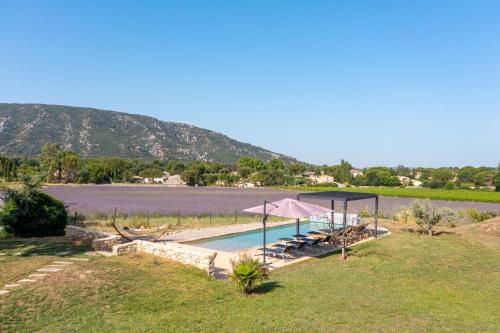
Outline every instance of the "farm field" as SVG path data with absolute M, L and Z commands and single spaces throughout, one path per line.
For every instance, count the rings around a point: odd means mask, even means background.
M 361 192 L 368 192 L 378 194 L 382 196 L 393 197 L 416 198 L 437 200 L 456 201 L 482 202 L 487 203 L 500 203 L 500 192 L 489 191 L 485 190 L 467 190 L 455 189 L 451 190 L 441 189 L 413 188 L 403 188 L 377 187 L 347 188 L 318 187 L 314 186 L 301 186 L 300 188 L 294 187 L 279 187 L 279 188 L 312 192 L 317 191 L 338 191 Z
M 246 208 L 262 204 L 263 200 L 274 201 L 295 196 L 300 192 L 296 190 L 273 188 L 260 188 L 250 189 L 215 187 L 195 187 L 173 188 L 158 186 L 129 186 L 95 185 L 69 186 L 65 185 L 53 185 L 44 187 L 43 191 L 63 201 L 71 211 L 77 211 L 87 215 L 96 212 L 111 214 L 116 206 L 118 211 L 123 213 L 170 214 L 192 215 L 203 214 L 224 214 L 231 215 Z M 500 203 L 490 203 L 434 200 L 434 204 L 457 209 L 474 208 L 480 211 L 500 211 Z M 390 215 L 402 207 L 410 205 L 412 198 L 390 197 L 383 196 L 380 200 L 380 210 L 383 214 Z M 369 212 L 373 211 L 373 200 L 364 200 L 349 203 L 349 211 L 356 213 L 361 209 Z M 300 188 L 301 192 L 305 192 L 320 189 L 319 188 Z M 331 203 L 319 201 L 315 203 L 329 207 Z M 363 191 L 368 192 L 372 190 L 363 188 Z
M 477 242 L 482 235 L 475 233 L 472 239 L 465 228 L 459 235 L 443 233 L 432 238 L 418 234 L 394 230 L 392 235 L 379 240 L 358 245 L 349 251 L 350 258 L 344 262 L 336 254 L 299 263 L 272 272 L 271 279 L 258 289 L 258 294 L 250 296 L 239 295 L 232 282 L 211 280 L 198 270 L 145 256 L 104 257 L 96 256 L 85 262 L 76 262 L 62 271 L 48 276 L 0 298 L 0 332 L 38 331 L 42 332 L 151 331 L 174 332 L 308 332 L 312 330 L 320 332 L 335 332 L 339 331 L 360 332 L 376 331 L 385 332 L 498 332 L 500 311 L 498 292 L 500 277 L 500 254 L 497 242 L 485 243 Z M 55 253 L 70 249 L 77 256 L 86 249 L 59 239 L 29 241 L 0 241 L 2 264 L 0 279 L 2 283 L 10 282 L 32 273 L 34 269 L 53 260 L 62 260 Z M 487 228 L 482 232 L 498 227 L 498 223 Z

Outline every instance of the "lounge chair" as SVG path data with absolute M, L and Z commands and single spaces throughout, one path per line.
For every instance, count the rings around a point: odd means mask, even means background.
M 285 262 L 287 259 L 293 259 L 293 257 L 292 253 L 295 249 L 295 246 L 290 245 L 282 246 L 278 246 L 280 245 L 269 248 L 266 248 L 266 255 L 274 257 L 280 256 Z M 262 247 L 260 250 L 263 251 Z
M 304 254 L 303 250 L 304 248 L 308 243 L 306 242 L 300 242 L 295 246 L 294 246 L 292 251 L 298 255 Z
M 318 247 L 320 243 L 323 240 L 320 238 L 316 238 L 314 239 L 306 245 L 308 245 L 310 247 Z

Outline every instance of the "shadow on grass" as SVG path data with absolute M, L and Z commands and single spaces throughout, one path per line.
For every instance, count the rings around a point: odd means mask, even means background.
M 87 251 L 91 250 L 91 246 L 87 244 L 79 244 L 73 243 L 63 238 L 47 237 L 49 238 L 25 239 L 20 239 L 0 240 L 0 250 L 8 252 L 21 252 L 20 257 L 29 257 L 35 255 L 60 256 L 64 256 L 64 254 L 57 254 L 70 251 L 69 255 L 81 254 Z
M 423 236 L 429 236 L 428 232 L 427 230 L 417 229 L 407 227 L 407 228 L 400 229 L 405 232 L 422 235 Z M 446 235 L 456 235 L 456 233 L 448 231 L 444 231 L 440 230 L 441 231 L 434 231 L 433 233 L 433 237 L 437 236 Z
M 263 283 L 256 288 L 255 288 L 253 293 L 256 294 L 265 294 L 274 291 L 274 290 L 279 288 L 283 288 L 283 286 L 276 281 L 268 281 Z

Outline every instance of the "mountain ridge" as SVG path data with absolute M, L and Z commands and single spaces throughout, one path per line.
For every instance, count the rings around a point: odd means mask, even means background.
M 49 142 L 58 144 L 63 148 L 72 150 L 85 157 L 115 157 L 176 160 L 183 161 L 195 160 L 226 163 L 233 163 L 243 156 L 257 157 L 266 160 L 280 158 L 287 162 L 296 162 L 295 158 L 233 139 L 219 132 L 184 123 L 160 120 L 150 116 L 86 107 L 32 103 L 0 103 L 0 154 L 19 156 L 37 157 L 42 145 Z

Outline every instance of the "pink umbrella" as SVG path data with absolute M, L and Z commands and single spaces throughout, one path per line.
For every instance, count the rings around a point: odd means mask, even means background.
M 327 208 L 289 198 L 284 199 L 270 203 L 266 203 L 266 215 L 276 216 L 280 217 L 291 218 L 300 218 L 318 215 L 326 213 L 330 213 L 333 211 Z M 264 214 L 264 205 L 258 206 L 242 210 L 245 212 L 254 213 Z
M 288 218 L 292 218 L 296 219 L 296 236 L 299 241 L 300 234 L 299 230 L 300 222 L 300 218 L 312 216 L 332 212 L 332 210 L 316 205 L 289 198 L 286 198 L 272 203 L 265 201 L 263 205 L 258 206 L 242 210 L 245 212 L 254 213 L 259 213 L 264 215 L 263 220 L 263 263 L 266 264 L 266 222 L 269 215 Z

